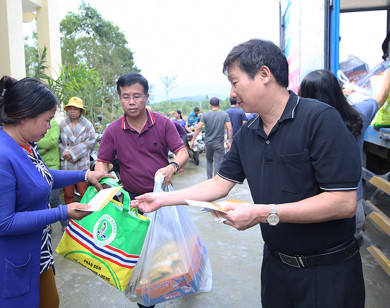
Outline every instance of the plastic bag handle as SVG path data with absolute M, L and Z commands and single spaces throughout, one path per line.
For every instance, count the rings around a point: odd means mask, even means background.
M 344 84 L 346 84 L 355 91 L 364 95 L 371 97 L 372 95 L 370 91 L 360 87 L 358 85 L 351 83 L 350 82 L 347 76 L 340 70 L 338 70 L 337 75 L 338 79 Z
M 164 177 L 162 173 L 159 173 L 155 175 L 154 183 L 154 187 L 153 192 L 159 192 L 157 193 L 163 192 L 162 186 L 163 180 L 164 182 Z
M 154 187 L 153 192 L 156 192 L 158 193 L 172 191 L 174 190 L 172 183 L 167 186 L 165 186 L 163 185 L 164 177 L 162 173 L 157 173 L 154 180 Z
M 340 70 L 338 70 L 337 75 L 337 76 L 342 83 L 350 83 L 350 82 L 347 76 Z

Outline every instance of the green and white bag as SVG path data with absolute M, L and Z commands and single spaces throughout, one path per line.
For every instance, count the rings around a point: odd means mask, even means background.
M 65 258 L 78 262 L 121 291 L 125 289 L 126 285 L 139 258 L 150 222 L 149 218 L 143 216 L 139 214 L 137 209 L 130 207 L 130 198 L 128 193 L 124 189 L 120 189 L 120 196 L 116 196 L 102 209 L 91 214 L 79 221 L 71 220 L 58 246 L 56 251 Z M 89 186 L 80 203 L 86 204 L 97 194 L 97 190 L 93 186 Z M 101 183 L 114 187 L 119 186 L 117 182 L 110 178 L 104 178 Z

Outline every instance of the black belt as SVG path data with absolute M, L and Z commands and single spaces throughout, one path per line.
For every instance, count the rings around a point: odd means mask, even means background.
M 292 267 L 299 268 L 304 268 L 321 266 L 335 264 L 345 261 L 349 259 L 355 255 L 359 250 L 359 240 L 354 238 L 354 239 L 332 248 L 327 250 L 321 254 L 307 255 L 298 255 L 292 256 L 281 253 L 282 252 L 272 251 L 272 253 L 278 257 L 283 263 Z

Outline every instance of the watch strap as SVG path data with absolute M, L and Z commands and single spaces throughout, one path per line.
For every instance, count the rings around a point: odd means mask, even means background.
M 173 161 L 169 163 L 169 165 L 173 165 L 174 166 L 176 171 L 175 172 L 176 175 L 179 171 L 180 170 L 180 166 L 175 162 Z
M 277 211 L 276 204 L 269 204 L 270 208 L 270 210 L 269 214 L 277 214 Z

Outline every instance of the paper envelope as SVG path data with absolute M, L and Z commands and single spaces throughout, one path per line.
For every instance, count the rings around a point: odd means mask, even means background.
M 193 206 L 197 206 L 202 208 L 201 210 L 206 212 L 210 212 L 217 222 L 222 222 L 226 220 L 226 219 L 221 216 L 221 213 L 228 213 L 219 206 L 229 203 L 244 203 L 243 201 L 237 200 L 230 200 L 222 201 L 217 203 L 200 201 L 190 200 L 185 200 L 189 205 Z
M 88 203 L 89 206 L 90 204 L 90 208 L 86 209 L 76 209 L 82 211 L 95 212 L 100 210 L 104 208 L 108 203 L 116 194 L 122 187 L 123 186 L 120 186 L 116 187 L 112 187 L 100 190 Z
M 190 200 L 185 200 L 189 205 L 194 206 L 202 207 L 205 210 L 211 210 L 218 211 L 223 213 L 227 213 L 218 205 L 220 204 L 209 202 L 200 201 Z

